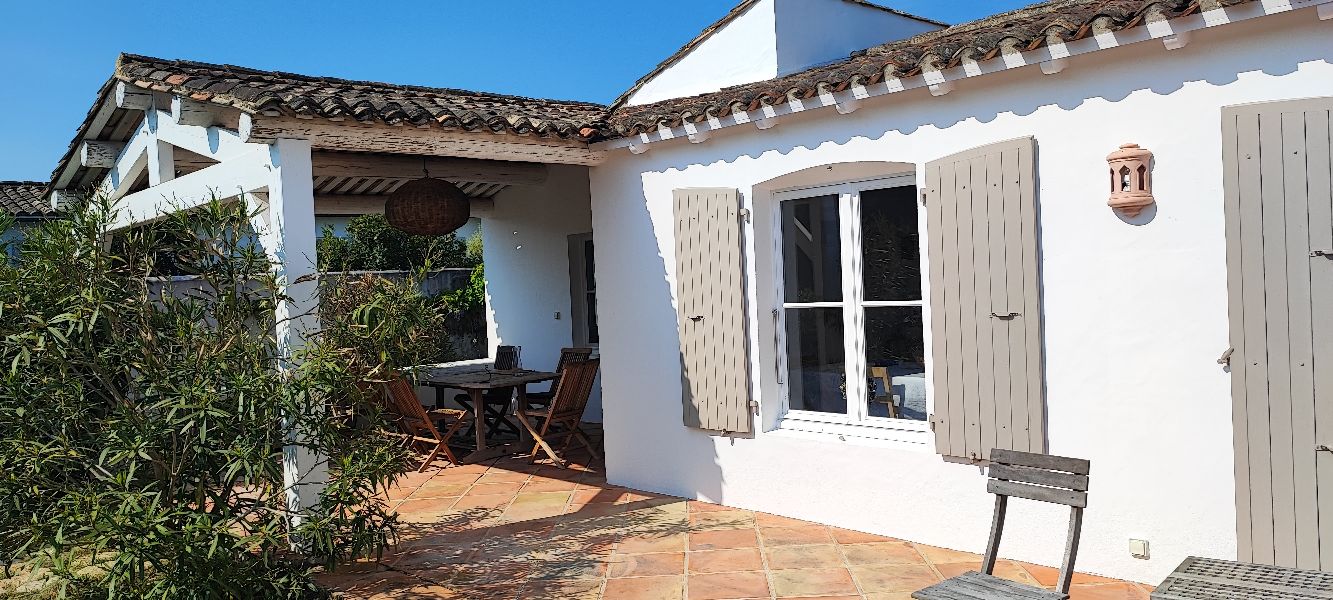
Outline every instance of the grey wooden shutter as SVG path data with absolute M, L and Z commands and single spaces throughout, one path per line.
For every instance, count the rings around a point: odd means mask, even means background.
M 931 418 L 939 454 L 976 460 L 987 459 L 992 448 L 1045 452 L 1045 422 L 1039 274 L 1035 192 L 1035 139 L 1022 138 L 981 147 L 931 162 L 926 167 L 926 197 L 933 353 L 934 411 Z
M 677 300 L 681 355 L 683 398 L 683 421 L 686 426 L 726 433 L 748 433 L 752 432 L 745 315 L 741 218 L 738 192 L 734 189 L 675 189 L 674 196 Z
M 1324 571 L 1333 570 L 1333 449 L 1333 378 L 1333 244 L 1333 97 L 1226 107 L 1223 111 L 1223 148 L 1232 382 L 1239 560 Z

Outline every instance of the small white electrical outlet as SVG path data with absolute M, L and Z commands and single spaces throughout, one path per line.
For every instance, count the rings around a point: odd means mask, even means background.
M 1129 539 L 1129 549 L 1131 556 L 1137 559 L 1146 560 L 1150 559 L 1150 550 L 1149 543 L 1147 540 Z

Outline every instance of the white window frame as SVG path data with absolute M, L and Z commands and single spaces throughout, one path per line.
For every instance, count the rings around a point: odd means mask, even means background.
M 773 229 L 777 354 L 781 408 L 778 429 L 905 442 L 925 445 L 934 444 L 929 421 L 921 421 L 870 416 L 863 400 L 868 394 L 867 387 L 864 330 L 866 308 L 910 306 L 926 311 L 927 239 L 923 209 L 918 204 L 918 224 L 921 264 L 922 290 L 920 299 L 908 301 L 866 301 L 863 297 L 861 242 L 861 192 L 898 187 L 913 187 L 917 185 L 915 173 L 887 177 L 774 191 Z M 842 308 L 848 413 L 840 414 L 791 409 L 787 357 L 786 318 L 788 308 Z M 841 302 L 786 302 L 784 256 L 781 206 L 783 202 L 832 195 L 838 196 L 842 297 Z M 923 318 L 923 338 L 929 349 L 929 328 L 927 319 Z M 933 394 L 927 393 L 927 413 L 933 412 Z M 931 355 L 926 352 L 926 373 L 929 378 Z

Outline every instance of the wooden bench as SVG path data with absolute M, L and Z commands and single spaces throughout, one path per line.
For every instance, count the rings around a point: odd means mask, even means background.
M 969 572 L 913 593 L 912 597 L 918 600 L 1067 600 L 1081 531 L 1083 511 L 1087 504 L 1088 476 L 1090 465 L 1088 460 L 995 449 L 991 451 L 987 491 L 997 495 L 990 537 L 982 563 L 982 572 Z M 1055 591 L 1034 587 L 993 576 L 1009 497 L 1015 497 L 1070 506 L 1071 512 L 1064 558 Z
M 1211 600 L 1234 599 L 1257 600 L 1333 600 L 1333 573 L 1329 573 L 1194 557 L 1184 560 L 1178 568 L 1159 585 L 1150 597 L 1155 600 Z

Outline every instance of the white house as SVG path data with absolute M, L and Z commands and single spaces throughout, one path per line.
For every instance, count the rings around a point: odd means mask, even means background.
M 747 0 L 608 106 L 328 79 L 124 55 L 51 183 L 56 200 L 93 187 L 122 200 L 128 226 L 203 199 L 211 188 L 246 193 L 266 211 L 257 222 L 289 282 L 313 270 L 314 216 L 323 204 L 373 211 L 386 193 L 423 170 L 465 185 L 483 222 L 493 343 L 524 345 L 524 361 L 553 365 L 560 346 L 593 342 L 601 347 L 604 441 L 610 482 L 969 551 L 981 550 L 992 511 L 983 471 L 991 448 L 1008 448 L 1090 459 L 1092 481 L 1078 567 L 1094 573 L 1155 584 L 1189 554 L 1333 570 L 1333 323 L 1333 209 L 1330 118 L 1333 101 L 1333 2 L 1323 0 L 1058 0 L 951 28 L 854 0 Z M 1059 563 L 1064 521 L 1057 507 L 1018 505 L 1011 510 L 1002 556 L 1050 565 Z M 1130 142 L 1152 153 L 1122 170 L 1107 157 Z M 316 487 L 319 472 L 297 458 L 292 469 Z M 294 345 L 306 321 L 279 332 Z M 1147 541 L 1149 551 L 1131 554 L 1131 540 Z

